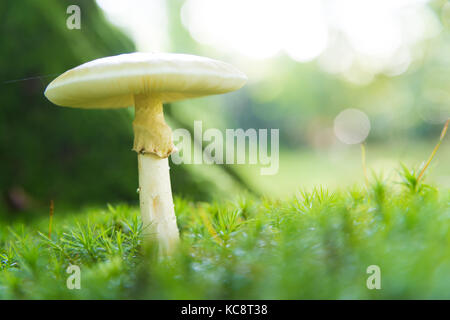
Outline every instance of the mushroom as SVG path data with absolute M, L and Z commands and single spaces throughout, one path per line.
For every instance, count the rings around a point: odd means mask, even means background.
M 170 181 L 168 157 L 175 149 L 172 139 L 172 131 L 164 120 L 163 103 L 208 95 L 225 93 L 239 89 L 245 84 L 247 77 L 234 67 L 226 63 L 208 58 L 184 54 L 154 53 L 129 53 L 94 60 L 69 70 L 58 77 L 47 86 L 44 94 L 53 103 L 60 106 L 91 109 L 98 108 L 102 109 L 135 106 L 135 118 L 133 122 L 134 138 L 133 150 L 138 153 L 140 209 L 144 228 L 143 235 L 148 240 L 156 240 L 161 253 L 171 253 L 179 239 L 179 234 L 175 216 Z

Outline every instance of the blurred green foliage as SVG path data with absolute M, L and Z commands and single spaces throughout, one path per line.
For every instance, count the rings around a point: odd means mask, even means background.
M 228 97 L 227 106 L 214 111 L 227 120 L 235 127 L 250 128 L 280 128 L 280 145 L 293 149 L 330 149 L 339 144 L 333 133 L 333 120 L 343 109 L 356 108 L 366 113 L 371 120 L 371 130 L 367 142 L 383 144 L 387 141 L 402 144 L 412 141 L 429 139 L 438 136 L 444 122 L 450 115 L 450 61 L 447 53 L 450 49 L 450 24 L 444 10 L 445 0 L 436 0 L 429 3 L 436 24 L 437 34 L 418 42 L 411 49 L 411 54 L 414 58 L 406 71 L 396 75 L 380 72 L 369 71 L 374 68 L 370 63 L 363 61 L 367 58 L 350 50 L 349 54 L 355 54 L 355 64 L 359 64 L 366 68 L 361 72 L 372 81 L 351 81 L 342 74 L 324 71 L 317 59 L 306 63 L 298 63 L 282 52 L 266 60 L 260 60 L 243 57 L 206 44 L 198 44 L 194 47 L 186 41 L 189 34 L 175 17 L 181 6 L 173 5 L 182 1 L 171 2 L 170 11 L 172 18 L 169 31 L 178 41 L 174 48 L 216 57 L 228 61 L 234 61 L 252 75 L 248 83 L 243 89 Z M 418 29 L 428 26 L 421 26 L 422 21 L 417 21 Z M 206 108 L 200 108 L 199 114 L 205 112 Z M 252 17 L 247 20 L 251 23 Z

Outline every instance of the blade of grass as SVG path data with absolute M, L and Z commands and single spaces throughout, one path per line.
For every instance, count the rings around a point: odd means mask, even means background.
M 368 177 L 366 163 L 366 151 L 364 143 L 361 143 L 361 148 L 362 166 L 365 179 L 365 182 L 367 187 L 369 186 L 369 182 Z
M 218 236 L 205 210 L 201 209 L 199 211 L 199 215 L 205 226 L 212 239 L 218 244 L 221 245 L 223 244 L 221 240 Z

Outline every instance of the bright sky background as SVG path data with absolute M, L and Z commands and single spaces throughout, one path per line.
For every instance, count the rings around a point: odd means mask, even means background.
M 283 53 L 299 63 L 303 63 L 315 60 L 325 72 L 340 74 L 347 80 L 359 84 L 369 83 L 375 74 L 382 73 L 392 76 L 404 73 L 413 61 L 420 58 L 423 53 L 418 46 L 421 42 L 438 34 L 441 27 L 437 17 L 427 6 L 427 0 L 186 0 L 180 13 L 183 24 L 196 41 L 210 48 L 227 52 L 243 59 L 254 61 L 269 59 Z M 135 41 L 139 51 L 170 51 L 169 37 L 167 31 L 167 17 L 166 0 L 96 0 L 112 22 L 122 27 Z

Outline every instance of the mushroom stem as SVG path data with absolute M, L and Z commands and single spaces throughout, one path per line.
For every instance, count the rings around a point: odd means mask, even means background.
M 169 171 L 168 156 L 173 152 L 174 148 L 171 128 L 165 123 L 162 102 L 158 99 L 145 95 L 135 95 L 135 118 L 133 122 L 134 135 L 134 149 L 138 154 L 140 207 L 143 224 L 143 233 L 146 241 L 157 241 L 161 254 L 169 254 L 174 248 L 179 239 L 179 234 L 176 221 L 172 196 Z
M 138 154 L 139 180 L 140 207 L 143 224 L 143 232 L 144 238 L 148 241 L 152 241 L 156 240 L 159 246 L 159 249 L 162 254 L 168 254 L 172 252 L 176 245 L 179 239 L 179 234 L 176 222 L 176 217 L 174 211 L 170 180 L 168 158 L 161 158 L 152 154 Z
M 172 138 L 172 132 L 170 128 L 166 123 L 164 118 L 162 102 L 158 99 L 150 96 L 141 94 L 141 95 L 134 95 L 135 107 L 135 118 L 133 122 L 134 136 L 134 143 L 133 150 L 139 153 L 153 153 L 162 158 L 168 157 L 174 150 L 174 146 Z

